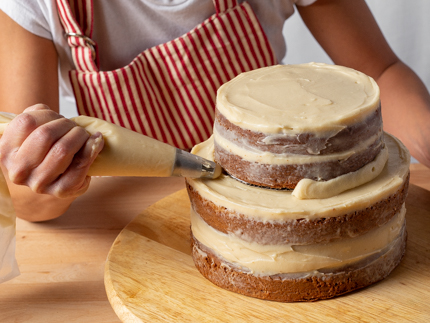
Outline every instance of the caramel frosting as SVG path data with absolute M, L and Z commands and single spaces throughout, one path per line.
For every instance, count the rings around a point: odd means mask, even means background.
M 187 179 L 189 184 L 204 198 L 233 212 L 243 214 L 258 221 L 283 221 L 297 219 L 314 219 L 332 217 L 363 209 L 397 192 L 408 176 L 410 157 L 409 152 L 399 140 L 385 132 L 386 146 L 388 150 L 388 160 L 379 175 L 368 182 L 343 192 L 337 195 L 330 193 L 331 197 L 322 199 L 299 199 L 293 196 L 292 191 L 279 191 L 250 186 L 236 180 L 227 175 L 222 175 L 215 180 L 193 179 Z M 195 147 L 192 152 L 205 158 L 213 160 L 214 149 L 213 144 L 213 137 L 205 142 Z M 332 189 L 337 189 L 335 184 Z
M 326 268 L 334 269 L 358 262 L 372 255 L 389 249 L 396 244 L 397 239 L 400 239 L 405 222 L 406 209 L 403 204 L 402 209 L 386 224 L 363 235 L 353 238 L 341 240 L 325 244 L 301 245 L 264 245 L 244 241 L 233 234 L 226 234 L 216 230 L 207 224 L 192 209 L 191 216 L 192 233 L 199 242 L 208 247 L 217 255 L 251 273 L 259 275 L 270 275 L 288 273 L 297 273 L 317 271 Z
M 227 151 L 234 152 L 234 154 L 249 162 L 256 162 L 261 164 L 280 165 L 289 165 L 328 162 L 347 159 L 353 155 L 367 150 L 371 145 L 377 142 L 381 145 L 383 144 L 381 139 L 382 131 L 364 141 L 348 150 L 336 153 L 325 155 L 304 155 L 284 153 L 285 154 L 277 154 L 266 151 L 262 151 L 250 146 L 246 146 L 242 147 L 232 142 L 220 134 L 216 126 L 213 131 L 213 135 L 217 145 Z
M 103 149 L 90 167 L 88 175 L 93 176 L 157 176 L 162 177 L 171 176 L 176 152 L 176 148 L 146 136 L 100 119 L 84 116 L 78 116 L 71 119 L 91 134 L 101 132 L 105 140 Z
M 352 69 L 340 66 L 317 63 L 295 65 L 279 65 L 255 70 L 241 74 L 219 88 L 217 95 L 217 108 L 228 120 L 244 129 L 267 133 L 282 133 L 286 134 L 309 133 L 317 133 L 330 138 L 347 126 L 362 121 L 379 107 L 379 89 L 376 83 L 371 77 Z
M 337 177 L 327 181 L 317 181 L 305 178 L 300 180 L 294 189 L 292 193 L 293 196 L 300 199 L 320 199 L 335 196 L 343 192 L 371 181 L 381 173 L 388 159 L 388 151 L 387 147 L 384 147 L 375 159 L 355 172 L 351 172 Z

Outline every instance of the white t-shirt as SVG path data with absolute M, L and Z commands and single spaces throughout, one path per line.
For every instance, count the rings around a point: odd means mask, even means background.
M 212 0 L 93 0 L 94 12 L 93 40 L 97 42 L 99 48 L 100 68 L 104 71 L 116 69 L 127 65 L 140 53 L 146 49 L 171 40 L 186 33 L 216 12 Z M 25 29 L 39 36 L 53 40 L 55 46 L 59 56 L 59 74 L 60 96 L 73 101 L 73 93 L 69 80 L 68 71 L 75 69 L 70 49 L 67 43 L 62 26 L 59 19 L 55 0 L 0 0 L 0 9 Z M 294 13 L 294 5 L 308 5 L 317 0 L 247 0 L 256 14 L 272 46 L 279 62 L 285 56 L 286 47 L 282 31 L 284 21 Z

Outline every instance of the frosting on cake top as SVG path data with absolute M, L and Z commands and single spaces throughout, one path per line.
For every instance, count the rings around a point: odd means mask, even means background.
M 245 129 L 267 133 L 301 133 L 305 132 L 320 133 L 331 136 L 349 125 L 363 120 L 379 107 L 379 88 L 372 78 L 358 71 L 341 66 L 318 63 L 308 63 L 296 65 L 280 65 L 258 69 L 241 74 L 219 88 L 217 96 L 217 109 L 231 122 Z

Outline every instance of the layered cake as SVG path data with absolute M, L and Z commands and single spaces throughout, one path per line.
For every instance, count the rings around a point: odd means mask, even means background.
M 409 178 L 409 153 L 400 141 L 382 131 L 378 88 L 372 79 L 359 72 L 342 67 L 311 63 L 311 64 L 269 67 L 242 74 L 219 89 L 217 100 L 217 117 L 213 136 L 207 141 L 195 147 L 192 153 L 219 162 L 227 172 L 215 180 L 187 179 L 187 187 L 191 202 L 191 232 L 192 254 L 196 267 L 209 280 L 222 288 L 252 297 L 283 302 L 310 301 L 329 298 L 367 286 L 386 277 L 399 263 L 406 249 L 405 204 Z
M 222 86 L 218 91 L 214 129 L 215 143 L 215 159 L 230 175 L 252 184 L 274 188 L 293 188 L 303 178 L 325 181 L 359 169 L 374 159 L 380 152 L 383 147 L 382 121 L 378 87 L 373 79 L 362 73 L 345 67 L 313 63 L 297 65 L 279 65 L 244 73 Z

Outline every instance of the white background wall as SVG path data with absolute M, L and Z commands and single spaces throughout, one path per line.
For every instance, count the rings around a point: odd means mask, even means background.
M 430 91 L 430 0 L 366 0 L 382 31 L 388 42 L 397 55 L 417 73 L 426 84 Z M 303 23 L 297 11 L 286 23 L 284 29 L 284 34 L 287 40 L 287 54 L 282 63 L 291 64 L 303 63 L 313 61 L 318 62 L 333 63 L 314 39 Z
M 426 85 L 430 92 L 430 0 L 366 0 L 366 1 L 388 42 L 399 58 L 413 69 L 420 77 Z M 332 63 L 331 59 L 328 57 L 307 29 L 297 12 L 286 22 L 284 29 L 284 33 L 287 43 L 287 54 L 283 61 L 286 64 L 294 64 L 310 62 L 312 61 L 317 62 Z

